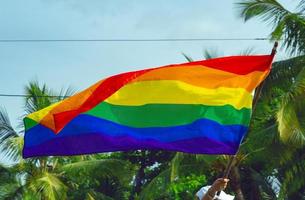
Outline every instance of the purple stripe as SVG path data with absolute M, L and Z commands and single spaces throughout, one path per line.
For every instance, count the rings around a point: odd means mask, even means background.
M 119 151 L 146 149 L 177 151 L 189 153 L 208 154 L 228 154 L 232 155 L 235 154 L 238 148 L 239 144 L 228 142 L 220 142 L 207 138 L 195 138 L 170 142 L 164 142 L 153 140 L 137 140 L 131 137 L 126 136 L 120 137 L 115 137 L 92 133 L 90 134 L 64 137 L 53 140 L 47 141 L 39 145 L 31 147 L 25 147 L 23 151 L 23 157 L 25 158 L 37 156 L 46 156 L 50 155 L 59 156 L 65 156 L 96 153 Z

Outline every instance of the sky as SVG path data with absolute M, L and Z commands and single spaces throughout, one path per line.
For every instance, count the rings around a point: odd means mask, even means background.
M 252 38 L 267 37 L 271 29 L 258 20 L 252 20 L 246 23 L 239 17 L 234 0 L 165 0 L 144 1 L 138 0 L 92 0 L 88 1 L 80 0 L 12 0 L 8 1 L 0 0 L 0 39 L 124 39 L 167 38 Z M 234 55 L 252 46 L 257 54 L 270 54 L 273 44 L 267 41 L 198 41 L 194 42 L 79 42 L 45 43 L 0 43 L 0 67 L 1 71 L 0 86 L 0 94 L 24 94 L 24 88 L 30 81 L 35 80 L 45 84 L 57 92 L 62 88 L 72 87 L 77 91 L 81 91 L 101 79 L 117 73 L 176 63 L 186 62 L 183 56 L 182 52 L 197 60 L 203 59 L 202 52 L 206 49 L 216 49 L 224 55 Z M 0 106 L 6 109 L 14 128 L 21 122 L 21 117 L 24 113 L 24 102 L 22 98 L 14 97 L 0 97 Z M 289 7 L 296 1 L 291 0 L 281 1 Z M 286 58 L 285 53 L 280 51 L 276 59 Z

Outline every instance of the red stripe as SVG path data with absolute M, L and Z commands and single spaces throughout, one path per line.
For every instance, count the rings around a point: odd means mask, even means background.
M 250 73 L 254 71 L 265 71 L 270 69 L 272 63 L 273 57 L 272 55 L 263 55 L 259 56 L 234 56 L 218 58 L 192 62 L 183 64 L 181 65 L 202 65 L 208 67 L 225 71 L 241 75 L 244 75 Z
M 69 110 L 59 113 L 57 113 L 53 115 L 55 124 L 55 130 L 53 130 L 57 133 L 64 128 L 64 126 L 80 113 L 85 112 L 91 109 L 101 102 L 108 98 L 110 96 L 126 84 L 128 83 L 139 76 L 151 70 L 152 70 L 152 68 L 150 69 L 142 70 L 133 72 L 129 72 L 112 76 L 106 79 L 100 84 L 86 101 L 77 109 L 73 110 Z

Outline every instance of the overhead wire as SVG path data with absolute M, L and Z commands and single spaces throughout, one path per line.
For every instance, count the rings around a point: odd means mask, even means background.
M 263 41 L 270 40 L 270 38 L 263 37 L 261 38 L 257 37 L 259 38 L 160 38 L 132 39 L 80 39 L 0 39 L 0 43 L 42 43 L 61 42 L 179 42 L 206 41 Z M 33 97 L 28 95 L 22 94 L 12 94 L 0 93 L 0 97 Z M 68 96 L 58 96 L 54 95 L 56 96 L 36 96 L 34 97 L 41 98 L 61 98 L 70 97 Z
M 47 42 L 45 43 L 52 42 L 177 42 L 190 41 L 188 42 L 195 41 L 255 41 L 262 40 L 260 41 L 270 40 L 270 38 L 263 37 L 261 38 L 154 38 L 134 39 L 123 39 L 125 38 L 119 39 L 0 39 L 0 43 L 38 43 Z

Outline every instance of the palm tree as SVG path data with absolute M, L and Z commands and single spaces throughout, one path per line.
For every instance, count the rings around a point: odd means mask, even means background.
M 287 146 L 276 145 L 281 149 L 281 159 L 278 160 L 281 166 L 278 166 L 279 180 L 280 178 L 282 183 L 281 192 L 282 196 L 286 196 L 287 193 L 294 198 L 299 200 L 300 196 L 304 196 L 304 192 L 305 180 L 302 178 L 305 174 L 304 165 L 305 137 L 304 110 L 305 106 L 303 101 L 305 93 L 304 87 L 305 79 L 305 70 L 304 68 L 305 60 L 304 56 L 298 57 L 279 62 L 274 65 L 273 71 L 266 81 L 263 98 L 267 101 L 271 99 L 277 99 L 272 108 L 272 113 L 269 118 L 270 127 L 277 128 L 278 132 L 278 136 Z M 249 0 L 238 3 L 241 17 L 246 21 L 255 17 L 259 17 L 262 21 L 273 25 L 273 29 L 271 35 L 271 39 L 276 40 L 281 40 L 285 49 L 290 53 L 304 54 L 305 50 L 305 19 L 304 15 L 305 7 L 305 1 L 300 1 L 296 11 L 292 12 L 287 9 L 276 0 Z
M 272 25 L 273 27 L 270 37 L 271 40 L 281 40 L 283 47 L 290 53 L 305 54 L 305 42 L 304 38 L 305 34 L 305 19 L 304 15 L 305 7 L 305 1 L 300 1 L 295 12 L 291 12 L 276 0 L 246 0 L 244 1 L 240 1 L 237 5 L 241 17 L 246 21 L 256 17 L 267 23 L 268 25 Z
M 305 181 L 301 177 L 305 175 L 304 164 L 304 151 L 305 153 L 304 138 L 304 106 L 302 97 L 304 92 L 304 89 L 301 83 L 305 80 L 303 76 L 304 70 L 305 58 L 303 55 L 298 57 L 278 62 L 273 65 L 273 71 L 267 79 L 265 83 L 265 88 L 261 100 L 261 104 L 269 105 L 270 109 L 269 114 L 263 113 L 260 114 L 261 118 L 259 119 L 262 126 L 269 130 L 263 132 L 268 132 L 273 137 L 271 141 L 267 146 L 270 146 L 273 150 L 269 156 L 273 156 L 274 166 L 277 170 L 277 176 L 281 183 L 281 195 L 289 194 L 290 195 L 301 195 L 302 188 L 305 186 Z
M 15 164 L 9 167 L 4 167 L 0 168 L 1 177 L 6 178 L 0 180 L 0 187 L 1 199 L 44 199 L 48 200 L 67 199 L 67 193 L 70 197 L 74 195 L 72 191 L 82 187 L 81 183 L 86 185 L 91 182 L 99 183 L 96 188 L 102 183 L 104 179 L 111 177 L 117 177 L 120 183 L 129 184 L 133 174 L 133 170 L 127 162 L 117 159 L 111 158 L 111 155 L 74 156 L 75 157 L 43 157 L 27 159 L 25 160 L 21 158 L 21 153 L 23 145 L 23 126 L 21 123 L 21 131 L 16 131 L 12 126 L 6 111 L 3 109 L 0 110 L 0 152 L 5 155 L 6 159 L 11 161 Z M 25 115 L 39 110 L 65 98 L 73 94 L 73 90 L 69 88 L 56 93 L 52 91 L 44 85 L 40 86 L 37 82 L 30 82 L 25 89 L 26 93 L 25 104 Z M 92 188 L 82 191 L 81 199 L 87 198 L 92 199 L 101 197 L 111 199 L 113 198 L 102 193 L 105 191 L 98 191 Z M 78 175 L 83 175 L 87 177 L 86 181 Z

